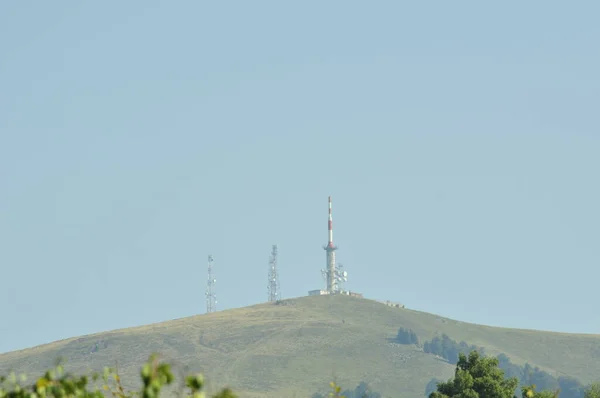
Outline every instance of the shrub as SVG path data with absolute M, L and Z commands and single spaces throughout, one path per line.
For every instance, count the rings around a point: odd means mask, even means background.
M 418 337 L 414 331 L 410 329 L 400 328 L 398 331 L 396 338 L 396 342 L 400 344 L 411 345 L 409 344 L 419 345 L 419 341 Z
M 19 381 L 13 372 L 9 377 L 0 376 L 0 398 L 105 398 L 106 391 L 116 398 L 158 398 L 162 388 L 173 383 L 174 377 L 169 364 L 159 362 L 155 354 L 141 368 L 142 387 L 139 392 L 126 392 L 122 385 L 118 373 L 109 368 L 105 368 L 102 378 L 103 382 L 102 387 L 89 385 L 89 377 L 65 374 L 63 367 L 59 363 L 55 368 L 48 371 L 31 385 L 23 385 L 26 381 L 26 376 L 21 376 Z M 203 391 L 204 381 L 202 374 L 188 375 L 185 380 L 185 387 L 184 396 L 195 398 L 206 398 Z M 212 398 L 237 398 L 230 389 L 225 388 Z M 93 374 L 91 379 L 94 383 L 101 378 L 98 374 Z

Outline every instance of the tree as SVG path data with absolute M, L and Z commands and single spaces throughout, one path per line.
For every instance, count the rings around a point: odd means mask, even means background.
M 414 331 L 410 329 L 400 328 L 398 331 L 396 338 L 396 342 L 400 344 L 411 345 L 411 344 L 418 345 L 419 345 L 419 341 L 418 337 Z
M 460 352 L 454 378 L 438 384 L 437 390 L 430 394 L 429 398 L 447 398 L 451 397 L 464 398 L 513 398 L 515 389 L 516 389 L 519 381 L 515 378 L 505 379 L 504 373 L 498 366 L 498 359 L 493 357 L 483 357 L 475 350 L 469 354 L 468 358 Z
M 593 383 L 585 390 L 584 395 L 585 398 L 600 398 L 600 383 Z
M 572 377 L 566 376 L 560 376 L 558 379 L 558 384 L 560 389 L 561 395 L 560 393 L 561 398 L 584 398 L 584 389 L 580 382 L 576 379 Z
M 369 386 L 366 382 L 362 382 L 352 391 L 348 390 L 343 392 L 342 396 L 346 398 L 381 398 L 381 394 L 376 392 L 371 391 Z
M 447 334 L 442 334 L 442 336 L 436 336 L 430 341 L 426 341 L 423 346 L 424 352 L 434 354 L 442 357 L 452 364 L 457 364 L 460 352 L 461 353 L 467 354 L 474 350 L 478 351 L 481 355 L 484 355 L 484 349 L 473 345 L 470 345 L 463 341 L 459 343 L 453 340 Z
M 502 353 L 497 356 L 499 363 L 499 367 L 504 371 L 505 377 L 515 377 L 522 382 L 524 378 L 523 375 L 523 368 L 511 362 L 509 357 L 505 354 Z
M 535 385 L 528 385 L 530 386 L 525 386 L 521 388 L 523 398 L 559 398 L 559 389 L 552 391 L 546 390 L 548 391 L 535 391 L 536 387 Z
M 527 384 L 534 385 L 538 388 L 542 390 L 550 390 L 554 391 L 560 389 L 560 385 L 557 379 L 550 374 L 536 367 L 531 371 L 530 371 L 528 376 L 529 380 L 529 383 L 522 383 Z

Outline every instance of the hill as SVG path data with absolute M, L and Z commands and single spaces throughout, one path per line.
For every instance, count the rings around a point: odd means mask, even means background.
M 12 369 L 34 376 L 54 364 L 57 357 L 64 357 L 68 369 L 80 372 L 118 365 L 119 372 L 129 388 L 137 388 L 139 367 L 152 352 L 159 352 L 178 369 L 189 371 L 203 371 L 211 390 L 227 385 L 244 397 L 310 397 L 313 393 L 325 391 L 329 382 L 334 378 L 345 388 L 353 388 L 363 380 L 384 396 L 423 397 L 426 384 L 434 377 L 445 380 L 453 376 L 455 366 L 435 355 L 425 353 L 418 346 L 398 344 L 392 341 L 401 327 L 414 331 L 422 341 L 444 333 L 452 339 L 484 347 L 488 354 L 504 353 L 516 364 L 530 363 L 554 375 L 570 375 L 586 383 L 600 379 L 600 336 L 499 328 L 465 323 L 413 310 L 390 307 L 375 301 L 345 296 L 318 296 L 292 299 L 196 316 L 134 328 L 118 330 L 64 340 L 32 348 L 0 355 L 0 374 Z

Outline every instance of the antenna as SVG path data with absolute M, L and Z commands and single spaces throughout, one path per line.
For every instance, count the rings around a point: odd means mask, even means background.
M 344 269 L 343 265 L 341 263 L 337 265 L 335 272 L 335 284 L 336 292 L 343 293 L 344 291 L 343 286 L 344 288 L 344 283 L 347 282 L 348 278 L 348 274 Z
M 206 296 L 207 314 L 216 311 L 216 306 L 217 302 L 216 298 L 215 289 L 216 280 L 214 277 L 212 267 L 213 269 L 213 259 L 212 255 L 208 255 L 208 276 L 206 292 L 205 294 Z
M 281 298 L 279 282 L 277 267 L 277 260 L 278 250 L 277 245 L 272 245 L 272 251 L 269 262 L 268 283 L 268 302 L 274 302 L 280 300 Z
M 328 294 L 333 294 L 344 293 L 344 283 L 348 281 L 348 273 L 344 269 L 343 265 L 341 263 L 336 266 L 332 278 L 329 278 L 329 272 L 323 269 L 321 271 L 323 278 L 327 281 L 331 279 L 331 289 Z
M 326 252 L 326 270 L 321 270 L 326 280 L 326 289 L 329 294 L 334 294 L 338 292 L 336 277 L 336 253 L 337 247 L 333 243 L 332 209 L 332 203 L 331 196 L 329 196 L 328 201 L 328 244 L 324 248 Z

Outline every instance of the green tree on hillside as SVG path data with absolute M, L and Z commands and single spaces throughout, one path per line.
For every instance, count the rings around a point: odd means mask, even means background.
M 362 382 L 353 390 L 347 390 L 343 391 L 341 395 L 345 398 L 381 398 L 381 394 L 377 392 L 372 391 L 369 386 L 366 382 Z
M 497 356 L 499 363 L 499 367 L 504 371 L 505 377 L 515 377 L 521 381 L 523 378 L 523 367 L 512 363 L 507 355 L 502 353 Z
M 460 352 L 454 378 L 438 384 L 437 390 L 430 394 L 429 398 L 448 398 L 452 397 L 463 398 L 513 398 L 515 390 L 518 384 L 518 379 L 513 377 L 508 379 L 504 378 L 504 373 L 498 366 L 498 359 L 493 357 L 483 357 L 476 351 L 472 351 L 467 358 L 463 353 Z
M 537 367 L 532 367 L 530 364 L 526 363 L 523 368 L 523 376 L 521 380 L 521 384 L 525 386 L 530 385 L 534 385 L 544 390 L 555 390 L 560 388 L 559 381 L 550 374 L 541 370 Z
M 560 398 L 584 398 L 585 387 L 580 381 L 575 378 L 567 376 L 561 376 L 557 378 L 538 367 L 534 367 L 527 363 L 522 367 L 511 362 L 509 357 L 502 353 L 497 356 L 499 363 L 498 367 L 504 371 L 504 375 L 508 378 L 515 377 L 520 381 L 514 394 L 517 395 L 521 392 L 523 387 L 535 385 L 540 391 L 561 391 Z M 424 352 L 438 355 L 442 357 L 452 364 L 458 363 L 458 357 L 461 352 L 466 355 L 471 351 L 476 350 L 483 356 L 485 352 L 483 348 L 470 345 L 463 341 L 459 343 L 449 338 L 446 334 L 434 337 L 431 341 L 425 341 L 423 348 Z M 430 381 L 426 390 L 426 397 L 432 391 L 431 387 L 432 381 Z
M 474 350 L 478 351 L 483 356 L 485 352 L 483 348 L 470 345 L 463 341 L 459 343 L 453 340 L 447 334 L 442 334 L 442 336 L 436 336 L 430 341 L 426 341 L 423 346 L 424 352 L 440 356 L 452 364 L 457 364 L 459 359 L 459 354 L 462 353 L 466 355 L 470 352 Z
M 559 376 L 558 379 L 558 385 L 561 393 L 560 394 L 561 398 L 584 398 L 584 394 L 585 390 L 584 386 L 580 383 L 578 379 L 568 376 Z
M 396 338 L 396 342 L 400 344 L 411 345 L 419 345 L 419 341 L 418 337 L 414 331 L 410 329 L 402 328 L 401 327 L 398 331 Z

